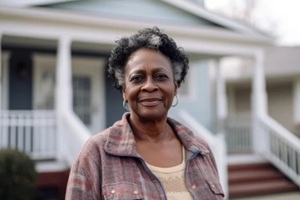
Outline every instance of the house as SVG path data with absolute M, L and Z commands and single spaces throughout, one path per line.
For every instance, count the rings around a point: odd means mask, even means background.
M 275 46 L 266 48 L 265 53 L 265 68 L 266 84 L 268 100 L 268 111 L 269 115 L 281 124 L 288 130 L 293 133 L 298 137 L 300 137 L 299 115 L 300 97 L 299 83 L 300 67 L 300 58 L 299 60 L 300 51 L 300 47 Z M 249 81 L 252 73 L 251 61 L 247 60 L 243 60 L 235 58 L 231 58 L 222 64 L 227 65 L 231 65 L 235 64 L 235 73 L 228 73 L 224 75 L 226 80 L 227 87 L 228 101 L 229 108 L 228 109 L 229 115 L 250 115 L 250 111 L 249 100 L 251 89 Z M 236 103 L 229 103 L 233 101 Z
M 289 171 L 286 175 L 299 185 L 299 141 L 284 138 L 280 135 L 291 133 L 277 129 L 278 124 L 272 121 L 271 117 L 267 115 L 267 106 L 264 69 L 264 50 L 273 45 L 273 41 L 266 35 L 254 29 L 209 12 L 201 6 L 201 1 L 167 0 L 112 1 L 98 0 L 56 0 L 45 0 L 43 4 L 36 3 L 29 6 L 18 6 L 4 5 L 0 7 L 1 64 L 0 69 L 0 148 L 16 148 L 27 153 L 36 161 L 40 176 L 38 184 L 41 189 L 41 195 L 46 194 L 56 198 L 63 199 L 68 171 L 86 140 L 92 135 L 109 126 L 116 120 L 120 118 L 123 112 L 121 94 L 113 89 L 106 75 L 107 60 L 117 38 L 134 33 L 141 28 L 157 26 L 173 37 L 179 46 L 183 47 L 190 58 L 191 69 L 187 80 L 180 90 L 178 106 L 172 109 L 170 115 L 182 121 L 207 140 L 215 154 L 222 183 L 226 194 L 228 193 L 227 156 L 224 135 L 226 131 L 225 121 L 228 111 L 224 77 L 221 68 L 221 63 L 224 58 L 233 56 L 247 58 L 253 62 L 252 68 L 254 73 L 250 78 L 252 84 L 251 115 L 252 145 L 260 148 L 254 148 L 253 155 L 260 155 L 275 166 L 285 166 L 286 162 L 279 159 L 273 153 L 273 146 L 263 143 L 261 136 L 267 141 L 276 136 L 276 142 L 283 141 L 282 145 L 290 146 L 290 142 L 296 147 L 291 149 L 298 162 L 296 169 L 288 167 Z

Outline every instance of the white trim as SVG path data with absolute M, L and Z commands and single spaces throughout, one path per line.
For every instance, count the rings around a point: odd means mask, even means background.
M 197 87 L 198 89 L 197 82 L 197 76 L 198 76 L 197 72 L 197 68 L 198 66 L 192 64 L 191 63 L 190 68 L 184 83 L 182 84 L 185 85 L 186 85 L 186 90 L 187 88 L 186 94 L 184 94 L 180 93 L 180 92 L 182 88 L 179 88 L 178 97 L 180 102 L 181 100 L 190 102 L 196 100 L 197 98 Z
M 36 164 L 36 168 L 37 172 L 41 173 L 44 172 L 57 172 L 69 169 L 70 168 L 67 163 L 66 163 L 62 161 L 50 161 L 48 162 L 37 162 Z
M 27 1 L 21 0 L 12 0 L 14 1 L 8 0 L 0 0 L 0 5 L 3 6 L 8 6 L 25 7 L 39 5 L 48 4 L 64 2 L 73 1 L 79 1 L 77 0 L 25 0 Z
M 173 35 L 177 34 L 182 36 L 183 34 L 187 37 L 201 38 L 217 40 L 222 39 L 243 42 L 250 42 L 250 44 L 256 43 L 267 44 L 271 44 L 273 41 L 267 38 L 255 35 L 240 34 L 235 32 L 218 28 L 199 26 L 200 27 L 190 26 L 182 26 L 162 24 L 158 22 L 147 22 L 128 20 L 123 19 L 109 18 L 105 16 L 95 16 L 56 10 L 52 9 L 52 10 L 40 8 L 20 8 L 0 7 L 0 16 L 3 15 L 7 18 L 18 18 L 23 21 L 27 19 L 31 23 L 38 22 L 44 26 L 47 22 L 63 23 L 64 27 L 69 27 L 73 28 L 70 32 L 76 34 L 77 30 L 74 32 L 74 25 L 78 27 L 81 26 L 81 29 L 92 29 L 92 27 L 99 31 L 99 26 L 103 30 L 110 30 L 114 29 L 112 32 L 114 37 L 112 41 L 121 35 L 127 35 L 137 31 L 143 27 L 148 27 L 155 26 L 162 27 L 168 31 L 168 33 Z M 49 25 L 43 28 L 47 28 L 53 31 L 43 31 L 50 36 L 56 35 L 52 27 Z M 33 34 L 41 30 L 36 27 L 30 30 Z M 6 27 L 13 27 L 11 22 L 8 22 Z
M 203 18 L 213 22 L 237 31 L 242 32 L 248 34 L 254 35 L 263 39 L 270 40 L 270 37 L 268 37 L 262 34 L 260 34 L 252 28 L 250 28 L 246 26 L 228 19 L 227 20 L 225 16 L 220 16 L 216 14 L 205 9 L 195 2 L 183 0 L 161 0 L 163 1 L 179 8 L 187 11 L 195 15 Z
M 53 97 L 53 110 L 55 106 L 54 98 L 55 94 L 55 82 L 56 60 L 56 55 L 54 54 L 34 53 L 32 58 L 33 62 L 34 72 L 34 80 L 33 89 L 34 93 L 33 104 L 33 109 L 46 109 L 46 107 L 44 107 L 48 104 L 44 101 L 48 98 L 46 96 L 52 93 Z M 43 77 L 45 73 L 49 73 L 49 75 L 54 75 L 53 80 L 49 79 L 44 79 Z M 46 88 L 42 85 L 45 84 L 45 81 L 54 86 L 52 87 L 54 88 Z M 50 83 L 49 81 L 54 81 L 54 83 Z M 47 77 L 50 78 L 52 77 Z M 53 91 L 50 90 L 52 89 Z

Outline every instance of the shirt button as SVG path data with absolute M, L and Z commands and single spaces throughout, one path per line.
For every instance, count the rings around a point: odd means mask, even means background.
M 111 193 L 113 194 L 117 191 L 114 190 L 112 190 Z
M 215 188 L 215 185 L 212 184 L 212 188 Z
M 133 193 L 136 194 L 138 194 L 138 191 L 135 190 Z
M 192 185 L 192 189 L 195 189 L 197 187 L 194 185 Z

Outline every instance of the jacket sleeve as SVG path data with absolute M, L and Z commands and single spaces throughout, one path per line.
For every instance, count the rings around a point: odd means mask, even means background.
M 101 190 L 101 175 L 100 154 L 95 146 L 88 141 L 85 145 L 81 152 L 79 156 L 71 168 L 67 186 L 65 200 L 95 200 L 102 199 Z

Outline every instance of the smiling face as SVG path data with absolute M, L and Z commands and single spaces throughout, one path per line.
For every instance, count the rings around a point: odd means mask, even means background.
M 172 104 L 173 98 L 177 91 L 177 83 L 174 81 L 172 68 L 170 60 L 160 52 L 155 50 L 142 48 L 138 50 L 131 55 L 125 67 L 125 82 L 123 86 L 123 98 L 127 100 L 130 107 L 132 115 L 145 120 L 159 120 L 167 117 L 168 111 Z

